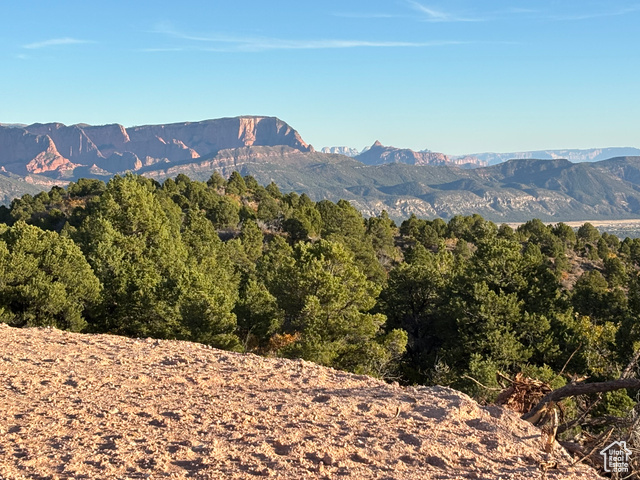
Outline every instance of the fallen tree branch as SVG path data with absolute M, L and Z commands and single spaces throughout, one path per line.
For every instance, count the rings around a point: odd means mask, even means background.
M 604 443 L 608 441 L 614 431 L 614 428 L 611 428 L 609 431 L 602 434 L 595 440 L 593 448 L 589 452 L 585 454 L 580 458 L 574 461 L 569 467 L 573 467 L 587 458 L 594 454 Z
M 505 375 L 499 371 L 496 371 L 496 376 L 497 376 L 507 381 L 512 384 L 514 383 L 514 380 L 513 380 Z
M 594 402 L 587 406 L 580 416 L 580 417 L 569 422 L 565 422 L 564 424 L 560 425 L 558 429 L 558 433 L 562 433 L 577 425 L 581 425 L 585 420 L 589 414 L 602 400 L 602 395 L 599 395 L 597 399 Z
M 574 396 L 605 392 L 628 388 L 640 388 L 640 379 L 630 378 L 624 378 L 616 380 L 581 384 L 569 384 L 553 391 L 544 396 L 540 402 L 532 409 L 520 418 L 534 423 L 534 419 L 540 416 L 537 413 L 544 409 L 545 405 L 551 402 L 557 402 L 565 398 Z

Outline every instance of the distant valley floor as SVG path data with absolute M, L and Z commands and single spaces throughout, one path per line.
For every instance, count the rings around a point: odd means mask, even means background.
M 588 219 L 583 221 L 572 221 L 562 222 L 575 229 L 576 229 L 586 223 L 590 223 L 600 231 L 615 235 L 623 239 L 627 237 L 632 238 L 640 238 L 640 219 L 612 220 L 592 220 Z M 516 228 L 525 223 L 523 222 L 506 222 L 506 224 L 515 229 Z M 559 222 L 544 222 L 548 224 L 554 224 Z

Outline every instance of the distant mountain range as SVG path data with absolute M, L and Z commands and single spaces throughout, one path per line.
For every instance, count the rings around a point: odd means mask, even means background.
M 262 185 L 274 181 L 284 191 L 306 192 L 313 199 L 348 200 L 366 215 L 377 215 L 384 209 L 396 220 L 407 218 L 411 213 L 428 218 L 449 218 L 456 214 L 468 215 L 476 213 L 497 222 L 517 222 L 537 218 L 553 221 L 640 218 L 640 157 L 623 157 L 600 162 L 575 164 L 565 160 L 512 160 L 498 165 L 474 169 L 463 169 L 453 166 L 417 166 L 398 163 L 368 166 L 348 157 L 315 152 L 303 153 L 289 147 L 252 147 L 222 151 L 206 165 L 188 164 L 161 169 L 156 166 L 144 169 L 140 173 L 161 180 L 183 173 L 194 179 L 206 180 L 214 168 L 226 176 L 236 169 L 244 175 L 253 175 Z
M 342 146 L 336 147 L 323 147 L 321 150 L 322 153 L 334 154 L 338 154 L 343 155 L 350 157 L 354 157 L 360 154 L 360 151 L 355 148 Z
M 458 157 L 428 151 L 418 152 L 386 146 L 378 142 L 351 158 L 346 155 L 356 153 L 347 147 L 317 152 L 291 127 L 275 117 L 239 117 L 213 120 L 126 128 L 117 124 L 103 126 L 46 124 L 0 126 L 0 202 L 7 203 L 14 197 L 43 190 L 83 177 L 109 179 L 112 175 L 131 171 L 160 180 L 183 173 L 195 179 L 206 180 L 216 170 L 227 176 L 234 170 L 253 175 L 262 185 L 274 181 L 285 191 L 307 192 L 314 199 L 348 199 L 367 216 L 385 211 L 398 220 L 413 213 L 419 216 L 449 218 L 454 215 L 478 213 L 494 221 L 521 221 L 536 217 L 549 221 L 640 218 L 640 149 L 562 150 L 571 159 L 597 160 L 603 155 L 625 153 L 638 154 L 590 163 L 574 163 L 553 158 L 560 151 L 526 152 L 517 155 L 525 158 L 529 153 L 553 159 L 523 159 L 485 166 L 513 154 L 483 154 Z
M 573 162 L 593 162 L 621 156 L 640 156 L 640 149 L 632 147 L 611 147 L 607 148 L 575 149 L 542 150 L 501 153 L 490 152 L 459 155 L 436 154 L 427 149 L 416 152 L 406 149 L 393 149 L 412 153 L 408 156 L 424 154 L 446 157 L 448 163 L 460 165 L 477 166 L 495 165 L 513 159 L 566 159 Z M 347 147 L 323 147 L 321 151 L 325 153 L 331 153 L 342 154 L 354 158 L 363 155 L 373 147 L 367 147 L 360 151 L 355 148 Z M 417 164 L 410 160 L 406 161 L 401 160 L 400 163 Z M 393 163 L 392 157 L 387 161 L 382 161 L 378 163 Z M 382 146 L 378 141 L 374 146 Z
M 591 162 L 609 159 L 610 158 L 626 156 L 640 156 L 640 149 L 631 147 L 612 147 L 608 148 L 575 149 L 530 151 L 506 153 L 479 153 L 455 157 L 453 158 L 465 158 L 474 157 L 485 162 L 489 165 L 494 165 L 512 159 L 566 159 L 573 162 Z

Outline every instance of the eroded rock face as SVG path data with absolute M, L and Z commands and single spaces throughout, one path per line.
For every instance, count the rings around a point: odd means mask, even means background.
M 313 151 L 312 147 L 306 143 L 296 131 L 284 122 L 274 117 L 238 117 L 161 125 L 151 125 L 126 128 L 118 124 L 95 126 L 81 124 L 69 126 L 60 123 L 36 124 L 9 128 L 0 126 L 0 165 L 14 173 L 23 174 L 27 172 L 53 174 L 73 169 L 78 166 L 87 167 L 95 166 L 112 174 L 121 173 L 128 170 L 136 170 L 161 162 L 177 163 L 215 155 L 219 150 L 256 146 L 287 146 L 303 152 Z
M 486 162 L 480 160 L 474 157 L 463 157 L 457 158 L 446 155 L 442 153 L 426 151 L 417 152 L 409 149 L 402 149 L 383 145 L 377 140 L 370 148 L 355 157 L 358 160 L 368 165 L 377 165 L 391 163 L 402 163 L 412 165 L 448 165 L 471 166 L 477 167 L 486 165 Z
M 111 124 L 100 126 L 88 126 L 83 128 L 86 134 L 92 139 L 104 158 L 108 158 L 115 153 L 122 153 L 128 150 L 127 145 L 130 141 L 129 136 L 124 126 L 117 124 Z
M 274 117 L 235 117 L 197 122 L 177 123 L 165 125 L 155 125 L 129 128 L 127 130 L 133 142 L 142 142 L 150 140 L 154 137 L 164 139 L 165 142 L 175 140 L 192 149 L 197 155 L 193 157 L 210 155 L 220 150 L 252 146 L 275 146 L 282 145 L 289 146 L 301 151 L 310 151 L 311 148 L 294 129 L 284 122 Z
M 66 126 L 60 123 L 50 123 L 48 124 L 35 124 L 25 127 L 25 130 L 32 134 L 49 136 L 60 154 L 74 163 L 82 165 L 90 165 L 99 159 L 104 158 L 94 143 L 80 127 L 76 126 Z
M 51 138 L 47 135 L 36 135 L 19 128 L 0 127 L 0 165 L 5 171 L 23 175 L 27 173 L 40 173 L 55 170 L 67 170 L 72 169 L 76 166 L 67 158 L 60 154 Z

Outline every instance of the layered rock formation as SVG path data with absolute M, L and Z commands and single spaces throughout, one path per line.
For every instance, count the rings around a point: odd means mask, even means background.
M 69 171 L 79 167 L 96 168 L 112 174 L 131 170 L 135 171 L 162 161 L 174 163 L 189 161 L 203 157 L 213 157 L 219 150 L 256 146 L 287 146 L 303 152 L 314 151 L 293 128 L 275 117 L 237 117 L 197 122 L 189 122 L 164 125 L 151 125 L 126 128 L 118 124 L 95 126 L 81 124 L 68 126 L 60 123 L 36 124 L 25 126 L 0 126 L 0 165 L 7 171 L 23 175 L 27 173 L 43 173 L 51 176 L 60 175 L 68 176 Z
M 451 157 L 442 153 L 426 151 L 418 152 L 408 149 L 401 149 L 389 146 L 384 146 L 377 140 L 371 147 L 355 157 L 358 160 L 368 165 L 377 165 L 391 163 L 402 163 L 412 165 L 452 165 L 474 167 L 485 166 L 487 163 L 474 157 L 463 157 L 459 158 Z
M 48 124 L 36 124 L 30 125 L 24 129 L 30 133 L 43 137 L 49 137 L 53 142 L 58 152 L 67 159 L 75 163 L 82 165 L 90 165 L 96 162 L 102 155 L 94 143 L 79 126 L 75 125 L 69 126 L 59 123 L 52 123 Z
M 6 127 L 0 127 L 0 166 L 6 171 L 23 175 L 29 173 L 40 173 L 53 170 L 62 171 L 73 169 L 75 166 L 71 161 L 60 154 L 50 136 L 33 134 L 23 129 Z

